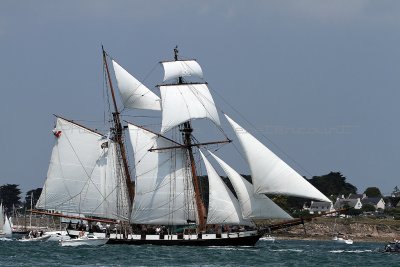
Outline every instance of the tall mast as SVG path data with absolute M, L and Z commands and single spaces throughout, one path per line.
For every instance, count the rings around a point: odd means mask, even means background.
M 107 74 L 109 86 L 111 93 L 112 98 L 114 107 L 114 112 L 112 113 L 113 117 L 114 127 L 114 134 L 115 142 L 119 145 L 117 150 L 122 160 L 123 169 L 125 174 L 126 185 L 127 185 L 130 203 L 129 208 L 129 213 L 131 212 L 134 195 L 134 184 L 132 183 L 128 164 L 127 160 L 125 147 L 123 141 L 123 130 L 119 115 L 119 113 L 116 100 L 112 82 L 109 70 L 106 56 L 107 55 L 102 45 L 103 57 L 103 63 L 105 67 Z
M 196 173 L 196 168 L 192 148 L 192 140 L 191 135 L 193 131 L 190 121 L 183 123 L 181 130 L 183 136 L 184 144 L 189 154 L 189 158 L 193 180 L 193 184 L 195 193 L 195 200 L 198 212 L 198 217 L 199 223 L 198 230 L 201 231 L 205 230 L 206 226 L 206 212 L 204 203 L 201 196 L 200 188 L 199 179 Z M 174 49 L 174 58 L 176 62 L 178 59 L 178 48 L 177 45 Z M 182 77 L 178 77 L 178 84 L 183 84 L 183 80 Z

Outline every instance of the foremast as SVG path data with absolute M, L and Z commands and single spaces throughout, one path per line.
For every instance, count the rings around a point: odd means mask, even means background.
M 129 198 L 129 215 L 132 210 L 132 205 L 134 197 L 134 185 L 131 178 L 129 167 L 127 160 L 126 151 L 124 143 L 123 133 L 123 129 L 120 118 L 120 114 L 118 108 L 115 95 L 112 81 L 107 61 L 107 54 L 102 46 L 103 58 L 103 63 L 106 71 L 109 87 L 111 94 L 114 108 L 114 112 L 112 112 L 113 122 L 114 127 L 113 128 L 113 137 L 114 141 L 118 144 L 117 149 L 118 158 L 120 158 L 122 162 L 122 170 L 124 174 L 126 184 Z
M 199 179 L 196 172 L 196 168 L 194 159 L 192 147 L 193 147 L 192 140 L 192 135 L 193 129 L 192 129 L 190 121 L 187 121 L 180 126 L 180 130 L 182 134 L 184 145 L 188 152 L 189 158 L 189 162 L 192 175 L 192 180 L 194 188 L 195 196 L 195 201 L 198 213 L 198 231 L 204 231 L 206 228 L 206 218 L 207 220 L 206 209 L 204 203 L 201 196 L 200 184 Z M 178 49 L 177 45 L 174 49 L 174 57 L 175 61 L 178 61 Z M 178 77 L 178 84 L 184 84 L 182 77 Z

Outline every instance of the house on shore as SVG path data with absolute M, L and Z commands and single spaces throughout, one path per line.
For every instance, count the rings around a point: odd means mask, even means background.
M 362 205 L 370 205 L 374 206 L 375 210 L 379 210 L 378 209 L 384 210 L 385 208 L 385 202 L 383 198 L 381 197 L 372 197 L 370 198 L 368 197 L 361 200 Z
M 308 209 L 310 212 L 310 214 L 319 214 L 324 213 L 336 211 L 335 210 L 332 202 L 327 202 L 311 201 L 311 204 L 309 208 Z
M 337 209 L 349 208 L 360 209 L 362 208 L 362 204 L 360 198 L 352 199 L 346 199 L 340 198 L 338 199 L 337 199 L 334 205 L 334 209 L 339 210 Z

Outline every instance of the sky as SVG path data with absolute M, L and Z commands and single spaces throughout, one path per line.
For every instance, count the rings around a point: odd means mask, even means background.
M 400 2 L 360 0 L 314 1 L 309 0 L 257 1 L 208 0 L 198 1 L 171 0 L 125 1 L 120 0 L 52 1 L 27 1 L 1 0 L 0 5 L 0 79 L 1 83 L 0 112 L 1 129 L 0 134 L 0 185 L 8 183 L 19 184 L 23 192 L 43 186 L 46 176 L 54 139 L 51 131 L 55 121 L 53 113 L 101 130 L 106 112 L 101 46 L 128 71 L 157 93 L 156 85 L 162 82 L 162 69 L 158 61 L 172 59 L 175 45 L 179 46 L 180 56 L 184 58 L 196 58 L 202 67 L 217 106 L 254 134 L 272 150 L 302 175 L 309 177 L 340 171 L 361 193 L 369 186 L 378 186 L 387 195 L 400 183 L 398 173 L 400 142 L 398 136 L 400 129 L 399 81 L 400 57 Z M 243 173 L 250 173 L 242 157 L 227 153 L 226 161 Z M 132 116 L 143 113 L 132 111 L 123 115 Z M 233 132 L 228 128 L 225 132 L 233 139 Z M 228 123 L 221 118 L 223 127 Z

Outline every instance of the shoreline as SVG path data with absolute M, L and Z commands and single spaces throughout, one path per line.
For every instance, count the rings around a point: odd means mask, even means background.
M 386 243 L 391 242 L 395 239 L 400 240 L 400 220 L 386 219 L 381 220 L 368 218 L 350 218 L 342 219 L 321 217 L 314 219 L 310 222 L 306 222 L 302 225 L 294 226 L 289 228 L 272 231 L 270 235 L 274 236 L 277 240 L 312 240 L 316 241 L 321 240 L 327 241 L 332 239 L 333 236 L 339 232 L 347 236 L 355 242 L 369 242 Z

